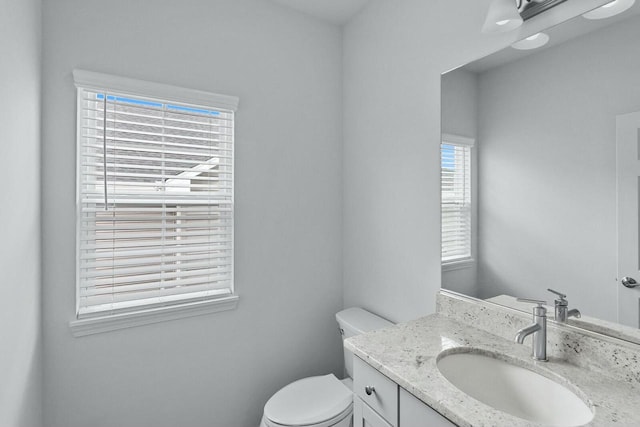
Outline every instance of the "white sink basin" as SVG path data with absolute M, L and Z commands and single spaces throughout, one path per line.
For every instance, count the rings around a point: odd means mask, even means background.
M 468 352 L 443 355 L 437 362 L 438 368 L 445 378 L 463 392 L 487 405 L 517 417 L 530 421 L 551 426 L 579 426 L 590 422 L 593 418 L 594 414 L 584 401 L 568 388 L 535 372 L 502 360 L 476 353 Z

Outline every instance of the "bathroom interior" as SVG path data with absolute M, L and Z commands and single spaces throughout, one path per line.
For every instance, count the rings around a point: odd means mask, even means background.
M 0 427 L 317 426 L 517 426 L 640 425 L 640 285 L 639 214 L 640 86 L 635 81 L 640 65 L 640 4 L 630 0 L 187 0 L 183 1 L 7 0 L 0 14 L 2 65 L 0 171 L 3 181 L 1 267 L 5 280 L 0 292 L 3 380 L 0 390 Z M 107 297 L 125 303 L 90 303 L 97 288 L 85 266 L 104 262 L 88 255 L 86 233 L 106 225 L 98 220 L 88 227 L 84 159 L 92 141 L 106 144 L 108 105 L 150 109 L 164 95 L 163 108 L 232 124 L 218 147 L 229 147 L 230 157 L 187 183 L 194 188 L 228 177 L 230 197 L 218 204 L 231 223 L 225 279 L 196 298 L 179 285 L 148 306 L 112 289 Z M 94 164 L 94 183 L 107 207 L 119 188 L 107 188 L 107 154 Z M 453 214 L 444 205 L 462 194 Z M 82 133 L 88 113 L 94 136 Z M 513 15 L 494 20 L 499 8 Z

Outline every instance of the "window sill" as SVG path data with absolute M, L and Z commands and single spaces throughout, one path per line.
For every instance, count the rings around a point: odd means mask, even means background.
M 68 323 L 74 337 L 79 337 L 133 327 L 183 318 L 214 313 L 229 310 L 235 309 L 238 303 L 239 297 L 235 295 L 212 300 L 194 302 L 172 306 L 162 307 L 112 315 L 89 318 L 74 320 Z
M 442 264 L 442 271 L 450 271 L 469 268 L 473 267 L 475 260 L 472 258 L 468 258 L 466 259 L 450 261 Z

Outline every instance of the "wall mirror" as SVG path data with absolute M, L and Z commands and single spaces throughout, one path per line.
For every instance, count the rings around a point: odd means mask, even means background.
M 461 197 L 455 202 L 469 211 L 447 211 L 443 203 L 443 248 L 447 245 L 448 256 L 443 256 L 442 288 L 531 313 L 531 305 L 515 302 L 517 296 L 549 301 L 549 318 L 553 320 L 555 295 L 546 290 L 551 288 L 567 295 L 569 308 L 581 311 L 581 318 L 569 317 L 569 324 L 640 343 L 640 287 L 632 289 L 621 286 L 622 276 L 637 276 L 640 271 L 637 204 L 629 212 L 635 216 L 635 230 L 620 230 L 618 218 L 619 203 L 629 193 L 620 193 L 617 187 L 620 171 L 617 165 L 617 116 L 640 111 L 640 3 L 614 17 L 594 20 L 579 16 L 546 31 L 544 35 L 529 40 L 533 46 L 550 37 L 546 45 L 530 50 L 507 48 L 442 75 L 443 195 Z M 635 251 L 618 255 L 619 232 L 633 239 Z M 633 271 L 625 272 L 619 266 L 620 256 L 632 257 Z M 461 236 L 470 229 L 470 241 L 460 243 Z M 635 180 L 634 197 L 638 199 L 640 180 Z M 640 130 L 635 136 L 636 153 L 640 144 Z M 459 175 L 461 167 L 469 170 L 467 177 Z

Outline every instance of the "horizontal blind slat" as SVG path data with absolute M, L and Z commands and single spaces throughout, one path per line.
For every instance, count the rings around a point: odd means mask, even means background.
M 158 114 L 145 114 L 144 110 L 139 111 L 131 110 L 120 110 L 115 113 L 118 116 L 125 117 L 129 117 L 136 120 L 141 121 L 157 120 L 162 118 L 162 116 Z M 102 107 L 98 108 L 86 103 L 83 109 L 82 119 L 86 119 L 90 120 L 101 119 L 104 111 Z M 193 119 L 192 116 L 187 115 L 182 118 L 178 117 L 164 118 L 165 121 L 177 123 L 200 125 L 203 124 L 208 124 L 208 121 Z M 232 120 L 221 115 L 213 119 L 214 123 L 219 123 L 217 125 L 232 128 L 233 124 Z M 113 118 L 114 113 L 111 111 L 107 108 L 107 118 Z
M 159 165 L 151 163 L 147 164 L 133 164 L 129 163 L 123 164 L 114 162 L 112 163 L 107 163 L 107 170 L 111 170 L 126 167 L 127 170 L 151 170 L 158 171 Z M 230 165 L 222 163 L 212 165 L 212 169 L 210 171 L 218 174 L 225 173 L 230 173 L 231 171 Z M 89 170 L 96 168 L 103 168 L 105 162 L 82 162 L 81 166 L 85 167 Z M 165 165 L 163 168 L 165 172 L 184 172 L 185 168 L 185 165 L 181 166 L 169 166 Z M 101 174 L 87 171 L 87 176 L 101 176 Z M 169 174 L 165 175 L 169 177 L 178 175 L 176 174 Z M 201 163 L 196 162 L 191 164 L 201 165 Z
M 140 256 L 132 257 L 129 255 L 126 259 L 120 254 L 116 257 L 107 257 L 102 254 L 91 259 L 87 258 L 83 264 L 83 268 L 92 269 L 114 269 L 126 266 L 134 266 L 167 265 L 172 266 L 179 265 L 176 268 L 186 269 L 191 268 L 189 264 L 195 261 L 203 262 L 203 265 L 227 265 L 230 260 L 213 262 L 213 257 L 217 260 L 229 258 L 229 254 L 225 257 L 214 257 L 210 251 L 203 251 L 201 248 L 199 252 L 186 252 L 162 253 L 156 256 Z
M 135 156 L 118 153 L 112 153 L 108 156 L 109 159 L 107 163 L 129 164 L 133 161 L 145 162 L 150 163 L 148 158 L 143 156 Z M 99 159 L 99 161 L 91 162 L 85 162 L 80 166 L 87 167 L 97 167 L 103 165 L 103 153 L 86 152 L 80 153 L 80 157 L 87 158 Z M 174 162 L 186 165 L 190 164 L 196 166 L 202 164 L 202 162 L 198 160 L 193 160 L 185 158 L 180 158 Z M 231 157 L 230 155 L 224 155 L 217 153 L 216 158 L 220 160 L 225 166 L 229 166 Z
M 150 274 L 164 272 L 166 278 L 173 277 L 178 277 L 182 274 L 186 277 L 190 275 L 198 274 L 202 274 L 201 272 L 206 271 L 206 274 L 215 273 L 218 267 L 223 266 L 227 266 L 230 262 L 212 262 L 208 260 L 197 262 L 190 262 L 186 261 L 179 264 L 168 264 L 163 262 L 144 266 L 138 266 L 132 267 L 124 266 L 120 266 L 97 268 L 91 268 L 90 263 L 85 262 L 80 271 L 80 277 L 85 279 L 131 275 Z
M 138 146 L 116 145 L 109 141 L 106 146 L 107 150 L 118 151 L 122 152 L 123 151 L 141 153 L 164 155 L 169 154 L 176 156 L 185 156 L 201 157 L 205 159 L 210 158 L 212 153 L 223 152 L 231 152 L 232 148 L 212 146 L 212 147 L 205 149 L 200 149 L 192 146 L 191 150 L 186 150 L 187 147 L 183 150 L 162 149 L 162 147 L 150 148 L 158 144 L 148 144 L 149 147 Z M 104 144 L 92 143 L 87 143 L 84 148 L 102 149 L 104 148 Z M 157 161 L 161 157 L 149 157 L 146 161 Z M 181 158 L 177 157 L 175 160 L 179 162 Z
M 190 121 L 157 116 L 137 114 L 126 111 L 115 111 L 107 109 L 107 126 L 121 126 L 142 125 L 167 129 L 174 131 L 194 131 L 213 132 L 212 129 L 224 128 L 230 132 L 232 130 L 230 121 L 225 119 L 204 118 L 203 120 L 197 121 L 192 120 Z M 102 109 L 94 109 L 91 115 L 92 109 L 86 109 L 83 117 L 86 128 L 98 128 L 105 123 Z M 96 122 L 93 126 L 86 124 Z
M 161 282 L 159 281 L 180 278 L 185 278 L 197 276 L 208 276 L 213 277 L 230 274 L 230 270 L 226 269 L 208 269 L 174 272 L 165 272 L 159 268 L 154 271 L 150 271 L 143 274 L 133 274 L 132 272 L 127 275 L 107 277 L 100 276 L 94 277 L 83 277 L 86 281 L 80 288 L 86 288 L 98 286 L 118 285 L 123 284 L 150 282 L 157 281 L 160 288 Z
M 185 247 L 181 245 L 160 245 L 155 239 L 149 242 L 127 241 L 120 241 L 115 244 L 109 242 L 85 244 L 86 252 L 80 255 L 80 259 L 94 259 L 97 257 L 96 253 L 112 250 L 115 255 L 127 250 L 141 250 L 139 251 L 155 250 L 159 248 L 165 248 L 167 252 L 173 251 L 177 252 Z M 229 240 L 218 243 L 199 242 L 197 241 L 190 242 L 187 244 L 195 250 L 204 247 L 210 247 L 222 256 L 227 252 L 231 253 L 231 237 L 229 234 Z
M 166 232 L 162 233 L 162 237 L 172 239 L 179 236 L 181 241 L 191 242 L 194 240 L 187 240 L 199 237 L 218 238 L 221 236 L 230 236 L 231 234 L 230 225 L 225 227 L 224 226 L 204 228 L 200 228 L 196 230 L 189 229 L 188 231 L 182 230 Z M 158 233 L 153 232 L 143 233 L 130 232 L 125 235 L 112 236 L 108 239 L 112 241 L 116 247 L 119 240 L 128 241 L 135 239 L 149 241 L 159 238 Z M 95 232 L 91 233 L 86 233 L 79 237 L 83 240 L 100 240 L 100 238 L 104 237 L 104 234 Z M 218 228 L 225 228 L 228 230 L 218 230 Z
M 135 205 L 137 204 L 146 206 L 150 203 L 156 203 L 160 205 L 188 205 L 201 206 L 208 201 L 212 204 L 221 205 L 232 203 L 229 194 L 222 192 L 212 193 L 205 193 L 201 196 L 197 197 L 191 195 L 192 193 L 187 196 L 183 196 L 177 193 L 161 194 L 141 193 L 129 195 L 124 195 L 118 194 L 116 197 L 108 196 L 107 201 L 107 210 L 112 208 L 116 205 Z M 94 205 L 101 205 L 105 200 L 97 198 L 97 194 L 88 192 L 84 201 L 89 204 Z
M 120 291 L 116 294 L 109 292 L 110 288 L 106 288 L 101 291 L 96 288 L 89 293 L 81 292 L 81 297 L 92 301 L 93 304 L 99 304 L 114 303 L 131 300 L 135 294 L 136 299 L 141 299 L 151 297 L 161 297 L 195 292 L 199 292 L 227 287 L 230 284 L 228 280 L 220 282 L 218 287 L 214 288 L 201 280 L 192 284 L 176 286 L 169 286 L 160 288 L 150 287 L 146 288 L 141 286 L 135 287 L 129 287 L 125 290 Z

